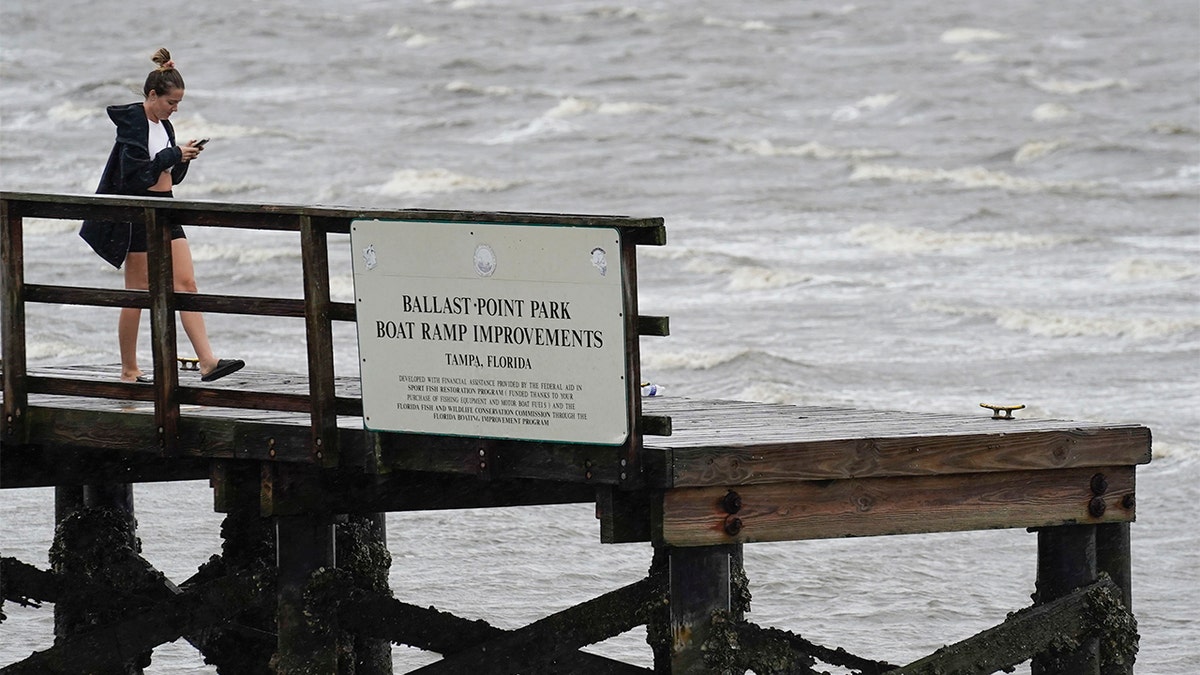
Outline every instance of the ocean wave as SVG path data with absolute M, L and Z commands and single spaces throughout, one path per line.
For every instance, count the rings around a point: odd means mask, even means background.
M 954 61 L 965 64 L 970 65 L 989 63 L 996 60 L 996 56 L 988 54 L 984 54 L 965 50 L 959 50 L 951 57 Z
M 189 181 L 186 185 L 178 188 L 183 193 L 187 195 L 201 194 L 208 195 L 232 195 L 252 192 L 269 186 L 247 180 L 238 182 L 219 182 Z
M 831 115 L 831 119 L 838 122 L 848 122 L 859 118 L 866 112 L 878 111 L 888 107 L 898 99 L 898 95 L 890 93 L 882 93 L 868 96 L 861 99 L 853 104 L 839 107 Z
M 194 262 L 206 262 L 220 260 L 236 261 L 240 265 L 255 265 L 270 261 L 292 259 L 298 259 L 302 256 L 300 248 L 295 246 L 277 247 L 252 247 L 236 244 L 198 244 L 194 241 L 190 247 Z
M 740 259 L 718 256 L 693 254 L 684 265 L 684 270 L 720 277 L 727 280 L 728 289 L 743 291 L 777 289 L 809 282 L 814 278 L 810 274 L 778 269 L 756 264 L 747 264 Z
M 797 145 L 784 145 L 778 146 L 766 139 L 731 143 L 731 147 L 737 152 L 765 157 L 798 157 L 822 160 L 861 160 L 882 158 L 896 156 L 897 152 L 887 149 L 863 148 L 840 148 L 828 146 L 818 142 L 812 141 Z
M 200 114 L 181 116 L 172 116 L 172 122 L 175 128 L 177 138 L 182 142 L 188 139 L 212 138 L 214 143 L 223 139 L 284 135 L 280 132 L 257 127 L 223 124 L 210 122 Z
M 852 182 L 875 180 L 885 180 L 904 183 L 950 183 L 973 189 L 992 188 L 1018 192 L 1084 191 L 1097 188 L 1097 184 L 1092 182 L 1067 182 L 1045 181 L 1023 178 L 977 166 L 954 169 L 929 169 L 869 163 L 856 165 L 849 179 Z
M 1179 261 L 1166 261 L 1141 258 L 1130 258 L 1117 263 L 1110 268 L 1108 276 L 1115 281 L 1130 282 L 1155 281 L 1177 281 L 1200 276 L 1200 265 Z
M 641 364 L 643 372 L 650 370 L 709 370 L 734 361 L 750 354 L 750 350 L 727 349 L 721 350 L 701 350 L 673 349 L 660 352 L 648 350 L 641 355 Z
M 1022 145 L 1014 154 L 1012 160 L 1014 164 L 1026 164 L 1040 159 L 1057 151 L 1068 145 L 1065 141 L 1031 141 Z
M 767 22 L 760 20 L 733 20 L 710 16 L 703 17 L 703 25 L 727 28 L 732 28 L 749 32 L 769 32 L 778 30 L 775 26 Z
M 100 117 L 104 114 L 101 107 L 92 105 L 85 105 L 70 101 L 66 101 L 50 108 L 47 112 L 49 119 L 55 122 L 66 123 L 74 123 Z
M 1008 34 L 993 30 L 968 27 L 956 27 L 943 32 L 940 37 L 941 42 L 947 44 L 967 44 L 979 42 L 990 42 L 1010 40 L 1012 36 Z
M 561 118 L 574 117 L 592 113 L 604 115 L 623 115 L 662 112 L 667 109 L 663 106 L 654 104 L 637 102 L 604 102 L 586 98 L 572 96 L 563 99 L 553 108 L 545 113 L 545 117 L 554 118 Z
M 354 279 L 352 274 L 336 275 L 338 274 L 331 274 L 329 280 L 329 291 L 331 299 L 336 302 L 343 302 L 352 301 L 354 297 Z
M 1200 329 L 1200 318 L 1186 319 L 1176 319 L 1156 317 L 1116 316 L 1082 316 L 1044 310 L 1031 310 L 1015 308 L 982 308 L 957 306 L 934 302 L 919 302 L 914 305 L 918 310 L 935 312 L 951 316 L 959 316 L 989 320 L 1004 329 L 1026 333 L 1037 337 L 1064 338 L 1080 337 L 1125 338 L 1136 340 L 1145 340 L 1185 334 Z
M 493 85 L 485 86 L 479 86 L 467 81 L 459 80 L 455 80 L 446 84 L 444 88 L 447 92 L 485 96 L 506 97 L 515 93 L 514 89 L 510 87 Z
M 1027 76 L 1027 81 L 1036 88 L 1047 93 L 1071 95 L 1077 95 L 1110 89 L 1130 89 L 1132 85 L 1128 80 L 1115 78 L 1100 78 L 1092 80 L 1067 80 L 1046 78 L 1035 72 L 1029 72 Z
M 29 362 L 35 362 L 57 359 L 73 358 L 89 354 L 91 350 L 79 344 L 51 338 L 40 337 L 36 340 L 30 340 L 26 342 L 26 357 Z
M 379 188 L 381 193 L 387 195 L 408 195 L 441 194 L 457 192 L 499 192 L 515 186 L 518 182 L 485 178 L 456 173 L 440 168 L 423 170 L 405 169 L 396 171 L 390 180 Z
M 846 236 L 851 242 L 889 253 L 942 253 L 955 251 L 1004 250 L 1053 247 L 1071 241 L 1064 238 L 1045 235 L 1031 235 L 1015 232 L 996 231 L 978 232 L 944 232 L 918 227 L 900 227 L 878 224 L 865 224 L 854 228 Z
M 666 15 L 661 13 L 650 12 L 635 6 L 604 6 L 584 12 L 588 18 L 631 20 L 643 22 L 652 22 L 662 20 Z
M 438 38 L 423 34 L 410 27 L 397 24 L 387 30 L 386 37 L 389 39 L 395 39 L 402 40 L 405 46 L 411 48 L 420 48 L 438 42 Z
M 80 221 L 72 220 L 29 218 L 23 221 L 23 228 L 26 236 L 49 235 L 55 235 L 77 231 L 80 226 Z
M 1034 121 L 1043 122 L 1055 122 L 1067 120 L 1076 120 L 1080 118 L 1081 114 L 1071 107 L 1065 104 L 1055 102 L 1053 103 L 1045 103 L 1037 106 L 1031 113 L 1031 117 Z
M 795 405 L 801 403 L 800 394 L 795 390 L 794 386 L 781 383 L 766 381 L 757 381 L 749 384 L 734 396 L 734 400 L 758 402 L 772 404 L 778 404 Z
M 481 142 L 487 145 L 503 145 L 512 144 L 532 138 L 570 132 L 575 128 L 570 122 L 562 119 L 547 117 L 538 117 L 523 126 L 504 131 Z
M 1150 130 L 1154 133 L 1162 135 L 1195 135 L 1200 134 L 1200 130 L 1195 127 L 1180 123 L 1166 122 L 1156 122 L 1150 125 Z

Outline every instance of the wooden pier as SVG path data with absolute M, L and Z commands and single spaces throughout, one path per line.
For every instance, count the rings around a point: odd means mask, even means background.
M 224 673 L 391 673 L 390 642 L 413 646 L 443 655 L 421 673 L 631 673 L 651 671 L 579 650 L 644 624 L 660 673 L 808 673 L 833 665 L 857 673 L 988 673 L 1031 660 L 1036 674 L 1132 673 L 1137 640 L 1131 597 L 1129 524 L 1136 518 L 1135 469 L 1150 460 L 1150 432 L 1145 427 L 970 415 L 947 415 L 640 396 L 639 339 L 668 334 L 668 319 L 638 314 L 636 247 L 666 244 L 663 220 L 584 215 L 413 210 L 382 211 L 0 192 L 3 257 L 3 424 L 0 488 L 56 486 L 56 537 L 49 571 L 5 557 L 0 574 L 4 602 L 55 604 L 55 640 L 0 673 L 137 672 L 152 648 L 183 636 Z M 618 443 L 586 443 L 372 430 L 365 427 L 361 378 L 334 376 L 333 322 L 356 320 L 356 304 L 331 301 L 327 235 L 346 234 L 360 220 L 603 228 L 619 232 L 627 436 Z M 1028 528 L 1039 538 L 1035 601 L 995 627 L 905 666 L 867 659 L 744 620 L 751 584 L 741 569 L 742 546 L 758 542 L 989 529 Z M 381 527 L 387 512 L 595 502 L 599 543 L 653 542 L 647 578 L 514 631 L 407 603 L 387 586 L 388 557 Z M 194 226 L 292 231 L 300 234 L 304 299 L 177 294 L 172 290 L 168 220 Z M 150 231 L 150 292 L 26 284 L 22 224 L 27 218 L 144 220 Z M 116 365 L 32 366 L 26 360 L 28 302 L 150 309 L 154 384 L 121 384 Z M 247 369 L 208 385 L 180 370 L 174 315 L 188 311 L 304 318 L 308 371 L 304 377 Z M 186 581 L 167 580 L 139 555 L 127 496 L 137 482 L 209 479 L 218 511 L 226 513 L 223 550 Z

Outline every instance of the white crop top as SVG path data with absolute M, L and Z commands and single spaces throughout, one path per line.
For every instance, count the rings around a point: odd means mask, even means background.
M 150 157 L 153 158 L 162 150 L 170 146 L 170 141 L 166 129 L 161 122 L 149 122 L 148 147 Z

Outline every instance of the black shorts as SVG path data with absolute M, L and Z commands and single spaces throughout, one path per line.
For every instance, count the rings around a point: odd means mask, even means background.
M 131 225 L 131 232 L 129 252 L 147 252 L 147 233 L 145 224 L 141 222 L 133 222 Z M 187 238 L 185 232 L 181 224 L 172 222 L 168 224 L 170 228 L 172 240 Z M 155 192 L 147 191 L 139 196 L 148 196 L 164 198 L 173 198 L 172 192 Z

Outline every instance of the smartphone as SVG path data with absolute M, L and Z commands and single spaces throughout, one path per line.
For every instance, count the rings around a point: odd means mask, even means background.
M 204 147 L 206 143 L 211 139 L 208 138 L 204 138 L 196 142 L 196 147 Z

